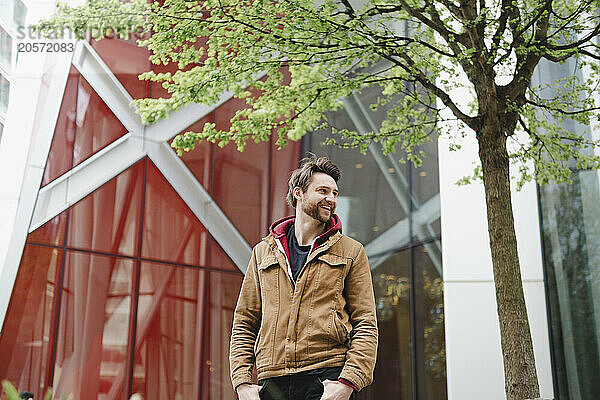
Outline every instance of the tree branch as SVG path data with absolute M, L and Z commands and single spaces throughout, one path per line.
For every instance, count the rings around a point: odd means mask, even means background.
M 445 91 L 429 81 L 425 74 L 414 66 L 414 61 L 406 54 L 399 55 L 404 59 L 407 64 L 405 64 L 390 55 L 384 54 L 379 54 L 383 57 L 394 63 L 409 73 L 426 89 L 439 98 L 454 114 L 458 118 L 466 124 L 472 129 L 476 131 L 477 129 L 476 119 L 462 112 Z
M 514 76 L 510 83 L 506 87 L 506 92 L 510 99 L 514 100 L 518 97 L 523 95 L 528 87 L 535 67 L 543 55 L 539 52 L 533 51 L 528 51 L 524 57 L 517 56 L 517 66 L 515 70 Z M 545 40 L 549 27 L 549 20 L 552 7 L 552 0 L 545 0 L 544 8 L 547 12 L 538 11 L 539 18 L 534 18 L 536 22 L 535 24 L 536 28 L 534 36 L 534 43 L 540 43 Z M 516 33 L 521 32 L 518 29 Z
M 592 107 L 584 109 L 570 111 L 559 108 L 549 106 L 542 103 L 535 102 L 529 99 L 526 99 L 526 103 L 535 106 L 552 112 L 556 112 L 565 115 L 578 115 L 591 112 L 600 110 L 600 106 L 598 107 Z

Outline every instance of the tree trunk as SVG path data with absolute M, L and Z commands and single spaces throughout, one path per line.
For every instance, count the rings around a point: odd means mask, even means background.
M 501 132 L 499 120 L 485 121 L 482 130 L 477 136 L 479 144 L 479 156 L 482 163 L 483 177 L 486 199 L 488 224 L 498 311 L 504 366 L 506 400 L 519 400 L 539 398 L 539 389 L 530 329 L 524 296 L 517 249 L 517 245 L 512 208 L 510 185 L 509 160 L 505 135 Z

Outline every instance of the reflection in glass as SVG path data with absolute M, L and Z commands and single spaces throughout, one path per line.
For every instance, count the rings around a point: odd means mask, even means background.
M 73 154 L 73 166 L 77 165 L 89 157 L 125 134 L 127 130 L 112 112 L 106 104 L 85 79 L 82 76 L 79 80 L 78 91 L 76 99 L 77 103 L 76 116 L 76 131 Z
M 5 70 L 10 71 L 11 67 L 12 55 L 12 38 L 0 25 L 0 63 Z
M 42 187 L 72 168 L 73 154 L 73 147 L 75 132 L 76 104 L 79 76 L 79 72 L 72 66 L 71 66 L 58 116 L 50 150 L 47 160 L 42 181 Z
M 229 378 L 228 355 L 228 344 L 236 298 L 242 279 L 242 274 L 209 272 L 205 269 L 169 266 L 160 264 L 142 263 L 136 341 L 133 391 L 139 393 L 147 400 L 160 400 L 169 398 L 192 399 L 235 399 Z
M 395 195 L 387 182 L 384 172 L 379 168 L 375 160 L 370 155 L 361 155 L 358 151 L 351 149 L 343 149 L 322 144 L 323 137 L 319 131 L 311 134 L 305 144 L 305 154 L 312 151 L 319 156 L 327 156 L 337 164 L 342 170 L 342 177 L 338 183 L 340 191 L 336 213 L 340 216 L 344 233 L 366 245 L 379 238 L 380 245 L 372 244 L 372 250 L 367 248 L 368 255 L 388 251 L 395 251 L 407 244 L 409 231 L 407 213 L 401 203 L 408 203 L 407 192 L 399 194 L 400 200 Z M 329 116 L 339 124 L 348 124 L 352 122 L 342 113 L 336 113 Z M 391 249 L 383 243 L 383 237 L 393 237 L 395 248 Z
M 13 17 L 14 23 L 16 27 L 21 27 L 25 26 L 25 21 L 27 12 L 27 8 L 24 3 L 20 0 L 14 0 L 14 10 Z
M 409 250 L 404 250 L 389 257 L 372 271 L 379 331 L 379 341 L 377 361 L 374 373 L 374 383 L 360 392 L 357 398 L 361 400 L 380 399 L 389 399 L 408 400 L 412 399 L 413 383 L 412 385 L 410 294 L 410 267 Z
M 572 183 L 541 185 L 539 198 L 542 217 L 542 236 L 552 344 L 553 366 L 556 397 L 562 400 L 581 400 L 596 399 L 600 390 L 600 287 L 600 200 L 600 186 L 598 172 L 577 170 L 576 161 L 570 160 L 570 166 L 573 170 Z M 541 86 L 539 95 L 544 98 L 551 98 L 565 90 L 566 83 L 572 76 L 584 82 L 584 74 L 576 58 L 558 65 L 542 60 L 536 69 L 532 83 Z M 590 126 L 572 119 L 554 121 L 570 132 L 589 140 L 597 140 L 597 135 Z M 588 155 L 597 155 L 597 148 L 589 148 L 584 151 Z
M 144 177 L 144 160 L 138 162 L 112 179 L 71 207 L 68 240 L 68 246 L 80 249 L 100 251 L 113 254 L 127 255 L 131 256 L 136 255 L 139 242 L 139 221 L 141 217 L 143 183 Z
M 235 144 L 231 143 L 218 151 L 214 151 L 214 164 L 211 195 L 229 219 L 236 222 L 236 227 L 251 246 L 258 243 L 260 239 L 268 234 L 268 227 L 271 222 L 269 212 L 268 196 L 270 188 L 269 146 L 265 143 L 256 144 L 250 141 L 242 152 L 237 151 Z M 237 110 L 248 107 L 244 99 L 231 99 L 218 108 L 213 119 L 217 129 L 228 129 L 231 118 Z
M 4 114 L 6 114 L 8 108 L 10 89 L 10 83 L 4 76 L 0 74 L 0 112 Z
M 422 167 L 416 168 L 410 163 L 406 163 L 402 152 L 385 155 L 378 144 L 372 144 L 367 155 L 361 155 L 355 150 L 348 150 L 322 145 L 326 131 L 312 133 L 305 141 L 305 153 L 312 151 L 319 155 L 327 155 L 341 167 L 344 175 L 340 183 L 340 195 L 337 212 L 341 217 L 345 233 L 364 243 L 371 263 L 375 266 L 395 251 L 407 247 L 411 243 L 428 242 L 440 236 L 440 209 L 437 152 L 437 140 L 426 142 L 420 148 L 426 155 Z M 366 133 L 377 128 L 385 116 L 385 106 L 374 111 L 367 106 L 375 100 L 382 90 L 376 86 L 344 100 L 344 109 L 327 114 L 328 124 L 340 129 L 345 128 Z M 433 242 L 431 250 L 432 256 L 436 258 L 435 267 L 441 272 L 441 248 L 437 242 Z
M 367 155 L 362 155 L 356 150 L 325 146 L 322 142 L 327 132 L 320 131 L 307 135 L 303 142 L 303 153 L 314 152 L 317 156 L 326 155 L 342 169 L 342 177 L 340 181 L 337 213 L 341 219 L 344 232 L 364 244 L 372 271 L 380 336 L 377 362 L 373 384 L 359 393 L 359 400 L 387 398 L 400 399 L 439 400 L 447 398 L 445 360 L 444 319 L 440 225 L 439 178 L 437 156 L 437 141 L 426 142 L 420 147 L 426 154 L 422 167 L 418 168 L 404 161 L 404 156 L 401 152 L 385 155 L 378 144 L 370 144 Z M 381 88 L 373 87 L 343 100 L 344 108 L 327 115 L 328 123 L 333 126 L 366 133 L 377 129 L 385 117 L 385 106 L 373 111 L 368 107 L 381 93 Z
M 542 237 L 549 298 L 551 330 L 555 368 L 557 395 L 561 400 L 582 400 L 595 399 L 600 389 L 600 340 L 600 249 L 600 195 L 599 173 L 595 171 L 580 171 L 575 173 L 571 184 L 548 184 L 540 187 L 540 200 L 542 212 Z
M 422 354 L 417 356 L 419 372 L 417 376 L 419 383 L 419 398 L 431 400 L 435 400 L 447 398 L 444 317 L 443 288 L 443 279 L 435 264 L 437 260 L 428 249 L 440 247 L 438 246 L 419 246 L 412 249 L 413 271 L 413 277 L 415 284 L 415 308 L 416 344 L 421 343 L 424 350 Z
M 141 73 L 149 71 L 152 65 L 149 60 L 150 52 L 147 48 L 138 46 L 134 43 L 130 43 L 120 39 L 107 37 L 100 41 L 92 40 L 90 44 L 106 64 L 117 79 L 134 99 L 144 98 L 150 96 L 150 81 L 142 81 L 137 78 Z M 122 57 L 125 53 L 128 57 Z
M 122 398 L 127 388 L 127 373 L 126 369 L 132 283 L 133 260 L 74 252 L 69 252 L 66 259 L 63 284 L 56 357 L 54 369 L 54 394 L 56 398 L 72 395 L 76 399 L 93 399 Z
M 24 250 L 10 303 L 6 315 L 0 339 L 0 378 L 9 380 L 22 390 L 26 390 L 36 393 L 45 393 L 49 383 L 46 379 L 51 360 L 52 343 L 51 339 L 56 313 L 53 308 L 56 300 L 56 282 L 63 258 L 61 250 L 32 245 L 26 245 Z
M 43 244 L 54 245 L 52 246 L 62 247 L 65 236 L 66 216 L 67 212 L 65 211 L 47 222 L 28 235 L 27 240 L 28 243 Z
M 142 257 L 192 265 L 206 266 L 206 251 L 209 234 L 193 213 L 152 162 L 148 162 L 145 203 L 145 209 L 143 233 Z M 226 266 L 238 271 L 236 267 Z

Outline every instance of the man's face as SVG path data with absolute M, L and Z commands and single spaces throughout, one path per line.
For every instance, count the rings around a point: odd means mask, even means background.
M 313 173 L 311 181 L 305 193 L 299 188 L 297 188 L 297 206 L 300 206 L 302 211 L 309 216 L 323 223 L 327 223 L 335 211 L 337 204 L 338 188 L 334 179 L 330 176 L 321 172 Z

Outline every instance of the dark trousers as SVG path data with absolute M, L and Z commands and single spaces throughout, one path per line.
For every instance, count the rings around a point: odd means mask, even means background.
M 343 367 L 334 367 L 332 368 L 324 368 L 310 372 L 264 379 L 258 382 L 262 387 L 259 394 L 261 400 L 320 400 L 324 390 L 323 381 L 327 379 L 332 380 L 337 380 Z M 355 394 L 353 393 L 349 399 L 353 400 Z

